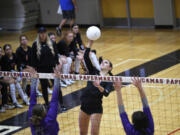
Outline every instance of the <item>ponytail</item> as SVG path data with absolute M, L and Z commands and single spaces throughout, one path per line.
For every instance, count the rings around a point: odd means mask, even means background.
M 107 73 L 111 76 L 113 76 L 112 72 L 110 71 Z
M 100 56 L 99 59 L 99 64 L 101 64 L 103 60 L 102 56 Z
M 32 115 L 30 119 L 30 123 L 35 126 L 41 125 L 40 124 L 42 120 L 45 116 L 46 115 L 46 111 L 44 105 L 40 104 L 36 104 L 32 109 Z
M 35 126 L 41 125 L 40 124 L 40 123 L 42 119 L 42 117 L 36 116 L 37 115 L 33 116 L 30 118 L 30 123 Z

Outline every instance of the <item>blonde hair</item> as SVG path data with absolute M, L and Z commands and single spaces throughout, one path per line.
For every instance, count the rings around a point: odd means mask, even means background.
M 38 58 L 40 58 L 41 52 L 41 48 L 40 39 L 40 35 L 39 33 L 36 40 L 37 46 L 37 54 Z M 48 35 L 46 33 L 46 42 L 51 51 L 52 54 L 55 55 L 54 48 L 53 49 L 53 44 Z

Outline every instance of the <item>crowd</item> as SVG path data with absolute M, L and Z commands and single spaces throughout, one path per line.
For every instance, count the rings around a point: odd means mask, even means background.
M 14 53 L 10 44 L 6 44 L 1 48 L 0 46 L 0 71 L 8 71 L 12 72 L 17 71 L 22 72 L 29 66 L 33 67 L 37 72 L 46 73 L 52 73 L 53 69 L 56 65 L 61 64 L 62 66 L 61 72 L 64 74 L 71 74 L 69 73 L 79 74 L 80 67 L 83 60 L 83 55 L 85 47 L 80 35 L 79 26 L 76 24 L 74 24 L 71 31 L 66 31 L 60 41 L 57 42 L 55 33 L 51 32 L 47 33 L 46 27 L 40 27 L 38 30 L 37 37 L 34 42 L 32 46 L 28 44 L 28 37 L 25 35 L 20 35 L 19 40 L 19 46 Z M 28 79 L 24 78 L 11 78 L 7 81 L 5 80 L 6 78 L 1 77 L 0 83 L 2 102 L 0 108 L 0 112 L 5 112 L 6 109 L 23 108 L 23 105 L 17 99 L 17 95 L 16 90 L 18 91 L 18 95 L 20 96 L 22 100 L 24 105 L 29 105 L 28 97 L 30 94 L 30 90 Z M 49 106 L 48 95 L 53 93 L 52 92 L 51 88 L 53 84 L 53 80 L 38 79 L 38 85 L 36 85 L 36 92 L 38 96 L 43 96 L 45 103 L 47 107 Z M 60 87 L 67 87 L 76 82 L 72 80 L 60 80 Z M 66 109 L 63 103 L 62 95 L 62 91 L 59 92 L 60 96 L 59 100 L 62 110 L 65 111 Z M 40 82 L 42 91 L 39 88 L 39 84 Z

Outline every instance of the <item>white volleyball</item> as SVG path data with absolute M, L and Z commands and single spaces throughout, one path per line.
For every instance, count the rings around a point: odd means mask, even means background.
M 92 26 L 88 28 L 86 32 L 86 35 L 89 40 L 96 40 L 100 38 L 101 34 L 101 32 L 99 28 L 95 26 Z

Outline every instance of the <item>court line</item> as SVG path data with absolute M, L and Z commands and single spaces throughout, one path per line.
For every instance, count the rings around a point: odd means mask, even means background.
M 172 90 L 168 95 L 164 96 L 162 95 L 163 97 L 159 98 L 159 100 L 157 101 L 157 103 L 166 99 L 166 98 L 170 97 L 172 95 L 179 89 L 180 89 L 180 86 L 179 85 L 177 85 L 177 88 L 175 90 Z M 177 67 L 172 67 L 172 69 L 169 70 L 169 72 L 174 70 L 174 68 L 177 68 Z M 161 75 L 166 74 L 162 72 L 162 73 L 160 73 Z M 180 66 L 180 65 L 176 65 L 176 66 Z M 157 87 L 155 86 L 155 88 Z M 165 91 L 165 89 L 163 91 Z M 154 104 L 153 102 L 152 104 Z M 179 86 L 179 87 L 178 86 Z M 162 87 L 163 88 L 163 87 Z M 166 88 L 167 89 L 167 88 Z M 161 90 L 162 91 L 162 90 Z
M 2 132 L 0 134 L 2 135 L 6 135 L 21 128 L 23 127 L 17 126 L 10 126 L 2 125 L 4 126 L 0 125 L 0 129 Z M 5 132 L 2 131 L 3 129 L 4 131 Z
M 163 96 L 163 94 L 164 94 L 162 90 L 158 89 L 156 90 L 158 91 L 160 95 L 159 94 L 159 98 L 158 98 L 149 104 L 151 106 L 155 104 L 156 104 L 162 100 Z
M 177 64 L 179 64 L 179 61 L 173 61 L 172 56 L 180 56 L 180 50 L 176 50 L 163 56 L 156 58 L 150 61 L 139 65 L 129 69 L 130 70 L 132 75 L 139 75 L 139 72 L 136 71 L 140 70 L 138 69 L 143 67 L 146 69 L 144 70 L 150 71 L 145 73 L 145 76 L 149 76 L 154 74 L 160 71 L 164 70 Z M 70 94 L 63 96 L 63 98 L 65 101 L 66 107 L 67 105 L 68 110 L 73 108 L 79 105 L 80 104 L 79 97 L 82 91 L 82 89 L 75 91 Z M 13 117 L 11 118 L 10 118 L 1 122 L 1 124 L 5 124 L 6 123 L 10 121 L 8 120 L 12 120 L 16 118 L 14 117 Z M 27 122 L 26 120 L 21 129 L 14 132 L 14 133 L 21 130 L 29 126 L 25 123 Z M 22 116 L 20 115 L 24 115 L 26 116 L 28 111 L 25 112 L 15 117 L 20 117 Z M 125 74 L 125 70 L 124 72 L 119 73 L 118 76 L 123 76 Z M 155 63 L 156 65 L 158 67 L 153 70 L 146 70 L 149 69 L 153 69 L 154 65 Z M 163 60 L 168 60 L 168 62 L 167 62 Z M 17 123 L 20 124 L 23 122 L 21 120 L 21 123 Z M 161 65 L 163 64 L 164 66 Z M 70 99 L 72 100 L 69 100 Z M 74 100 L 75 99 L 77 100 Z
M 176 93 L 176 92 L 180 87 L 178 84 L 177 87 L 177 88 L 172 91 L 167 95 L 165 96 L 163 91 L 164 91 L 167 89 L 161 90 L 165 87 L 159 86 L 151 86 L 143 85 L 143 87 L 157 88 L 159 89 L 155 89 L 159 92 L 159 97 L 155 100 L 153 102 L 149 103 L 149 107 L 150 106 L 157 104 L 157 103 L 162 101 L 169 97 L 175 93 Z M 129 86 L 125 86 L 128 87 L 134 87 L 130 85 L 127 85 Z M 131 112 L 131 113 L 132 114 L 134 111 Z M 179 115 L 178 113 L 176 116 Z
M 179 131 L 180 131 L 180 127 L 179 129 L 177 129 L 167 134 L 167 135 L 171 135 Z
M 176 93 L 176 91 L 180 88 L 176 88 L 176 89 L 170 92 L 167 96 L 163 96 L 161 100 L 160 98 L 158 102 L 162 101 L 163 100 L 164 100 L 169 97 L 175 93 Z M 161 89 L 161 91 L 162 91 L 162 90 Z
M 114 65 L 113 67 L 118 67 L 120 65 L 133 61 L 144 61 L 142 62 L 147 61 L 151 60 L 149 59 L 128 59 L 126 60 L 125 60 L 119 63 Z

